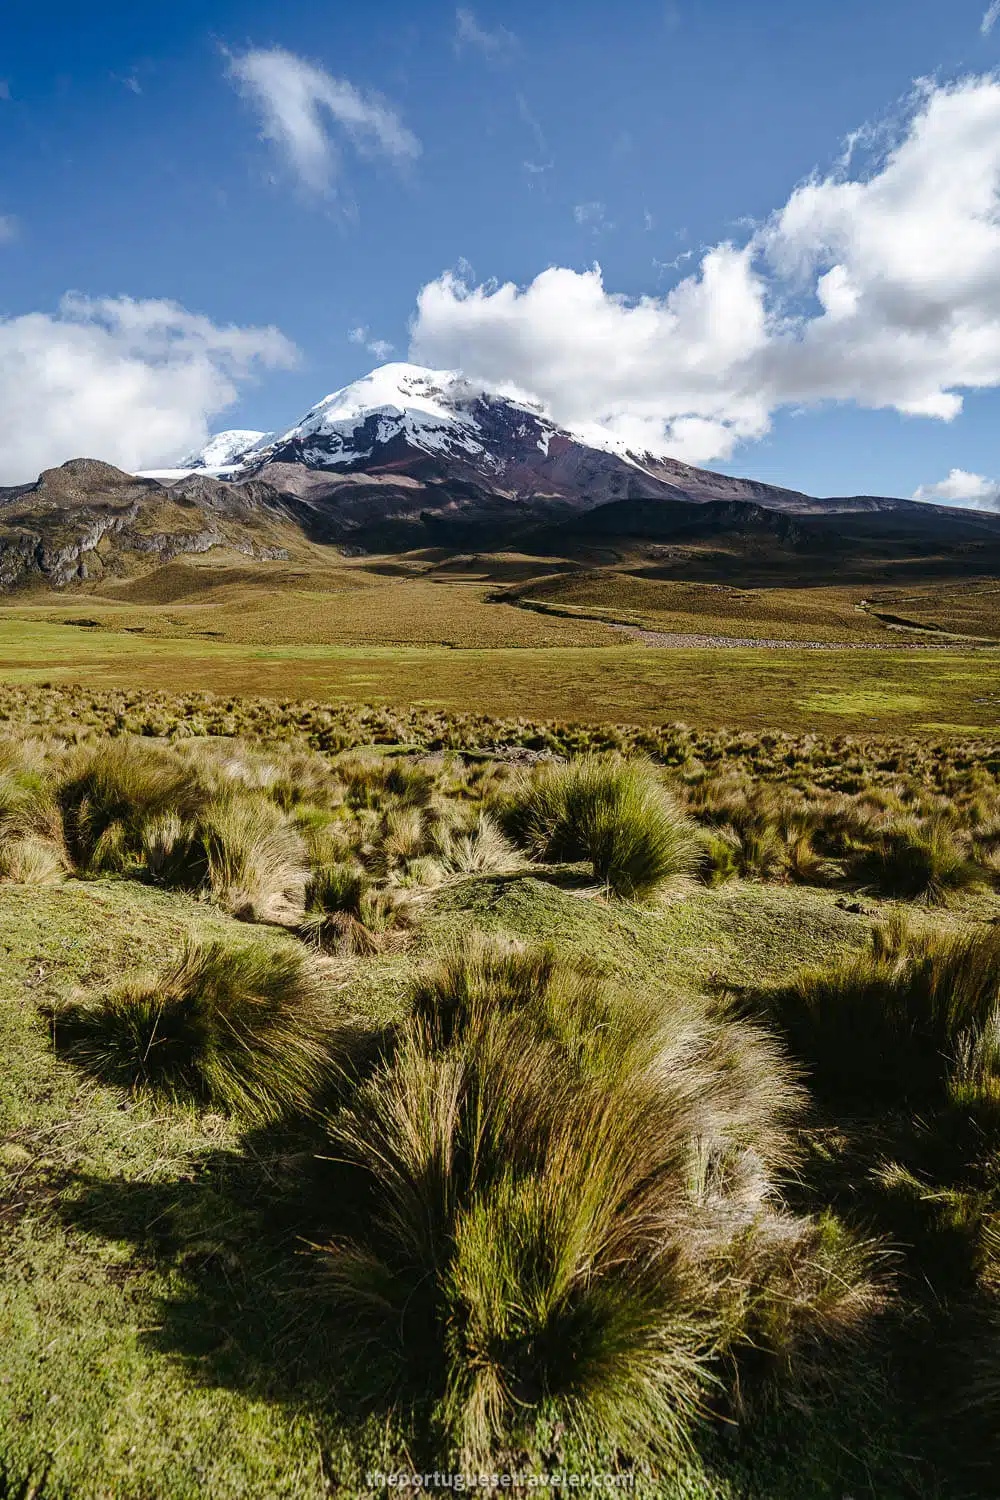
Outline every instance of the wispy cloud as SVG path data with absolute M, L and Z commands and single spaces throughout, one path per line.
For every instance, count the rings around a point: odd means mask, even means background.
M 0 245 L 8 244 L 18 238 L 20 230 L 19 221 L 15 215 L 9 214 L 0 216 Z
M 261 114 L 262 136 L 276 144 L 306 189 L 329 198 L 342 161 L 335 130 L 339 131 L 361 155 L 382 155 L 397 164 L 409 163 L 421 153 L 421 143 L 403 123 L 393 108 L 378 95 L 361 91 L 348 80 L 332 76 L 322 68 L 280 48 L 256 50 L 230 58 L 229 73 L 243 94 Z
M 9 101 L 11 98 L 11 94 L 9 82 L 4 79 L 0 79 L 0 101 Z
M 578 226 L 589 229 L 592 233 L 596 234 L 613 229 L 615 225 L 607 219 L 605 205 L 599 201 L 591 201 L 575 205 L 573 209 L 573 217 Z
M 980 30 L 983 36 L 989 35 L 1000 17 L 1000 0 L 992 0 L 992 1 L 982 18 Z
M 370 338 L 368 326 L 360 325 L 349 330 L 347 337 L 350 342 L 362 346 L 378 360 L 385 361 L 394 350 L 395 346 L 390 342 L 384 339 Z
M 507 61 L 519 47 L 518 38 L 501 24 L 491 30 L 481 25 L 473 11 L 463 7 L 456 10 L 455 19 L 454 48 L 457 55 L 469 48 L 479 51 L 484 57 L 494 62 Z
M 127 75 L 120 75 L 112 73 L 111 78 L 136 95 L 141 95 L 143 91 L 138 79 L 135 73 Z

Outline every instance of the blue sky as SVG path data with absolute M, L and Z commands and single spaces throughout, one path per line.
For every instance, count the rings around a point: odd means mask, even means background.
M 284 5 L 177 0 L 171 5 L 32 6 L 13 0 L 0 46 L 0 484 L 84 450 L 131 464 L 166 462 L 208 428 L 289 426 L 315 400 L 393 354 L 471 365 L 482 378 L 528 390 L 577 428 L 604 420 L 691 460 L 820 493 L 928 493 L 955 470 L 950 497 L 992 500 L 1000 468 L 1000 265 L 990 277 L 1000 172 L 1000 19 L 984 16 L 985 0 L 844 0 L 834 8 L 781 0 L 483 3 L 357 6 L 289 0 Z M 968 188 L 943 225 L 923 182 L 954 161 Z M 830 327 L 816 286 L 836 266 L 853 315 Z M 893 154 L 918 137 L 929 120 L 919 160 L 885 178 Z M 815 204 L 793 195 L 812 173 L 827 190 Z M 867 127 L 843 165 L 844 140 Z M 996 350 L 981 345 L 996 320 Z

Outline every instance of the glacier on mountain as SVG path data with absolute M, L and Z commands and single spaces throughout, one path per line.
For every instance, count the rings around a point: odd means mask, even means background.
M 609 431 L 590 424 L 584 437 L 553 422 L 542 407 L 516 390 L 496 388 L 471 380 L 458 370 L 432 370 L 400 361 L 381 365 L 366 376 L 334 392 L 313 406 L 294 426 L 279 434 L 231 431 L 218 434 L 202 450 L 182 461 L 184 468 L 229 474 L 264 463 L 293 445 L 307 466 L 334 468 L 361 463 L 386 444 L 400 436 L 410 447 L 432 454 L 468 458 L 487 470 L 498 466 L 483 430 L 483 402 L 521 421 L 512 430 L 514 437 L 533 440 L 533 446 L 547 457 L 551 439 L 558 434 L 641 465 L 642 459 L 628 452 L 621 440 Z

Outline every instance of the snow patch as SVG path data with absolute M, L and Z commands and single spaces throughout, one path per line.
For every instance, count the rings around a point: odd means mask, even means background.
M 192 470 L 212 470 L 229 468 L 246 461 L 257 450 L 267 446 L 274 436 L 274 432 L 264 432 L 242 429 L 234 429 L 215 434 L 201 450 L 181 460 L 181 464 Z
M 365 462 L 380 447 L 401 436 L 408 446 L 433 454 L 465 458 L 496 473 L 505 468 L 505 460 L 492 450 L 477 414 L 477 403 L 486 402 L 521 420 L 511 424 L 514 435 L 548 456 L 552 436 L 560 435 L 614 454 L 641 469 L 645 462 L 608 429 L 592 423 L 572 430 L 555 424 L 541 405 L 514 387 L 495 388 L 468 378 L 460 370 L 433 370 L 403 362 L 391 362 L 377 368 L 364 377 L 326 396 L 306 412 L 299 422 L 280 435 L 234 430 L 218 434 L 198 453 L 182 461 L 192 469 L 226 477 L 263 462 L 288 444 L 297 444 L 305 462 L 312 467 L 338 467 Z M 177 470 L 177 478 L 189 470 Z

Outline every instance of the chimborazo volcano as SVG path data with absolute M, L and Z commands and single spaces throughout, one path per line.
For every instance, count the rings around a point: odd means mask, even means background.
M 807 555 L 867 546 L 868 540 L 960 553 L 964 564 L 994 565 L 1000 541 L 1000 516 L 886 497 L 862 496 L 824 498 L 696 468 L 666 457 L 630 450 L 608 430 L 590 427 L 582 434 L 563 428 L 532 402 L 468 379 L 462 374 L 394 362 L 316 403 L 296 425 L 281 434 L 240 430 L 220 433 L 174 468 L 130 476 L 97 459 L 78 459 L 43 473 L 35 483 L 0 490 L 0 589 L 43 583 L 59 586 L 96 577 L 134 574 L 181 554 L 226 547 L 263 560 L 285 556 L 294 537 L 351 551 L 398 552 L 424 547 L 537 550 L 555 543 L 571 554 L 576 536 L 606 549 L 619 534 L 659 543 L 749 530 L 796 550 L 807 572 Z

